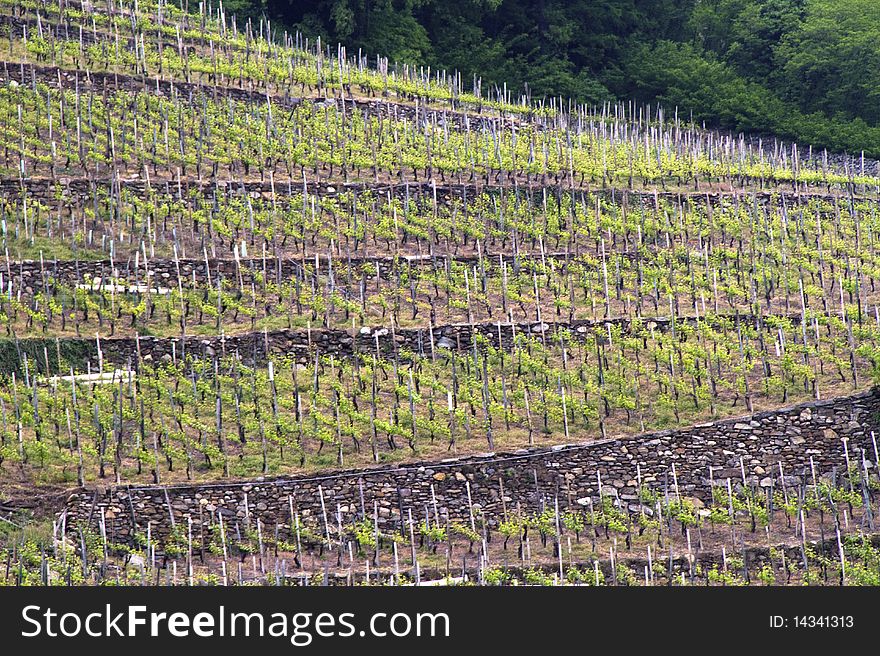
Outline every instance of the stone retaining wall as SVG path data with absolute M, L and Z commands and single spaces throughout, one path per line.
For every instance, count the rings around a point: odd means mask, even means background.
M 781 462 L 788 486 L 811 481 L 811 462 L 817 476 L 838 475 L 846 469 L 846 456 L 854 466 L 864 459 L 874 472 L 876 456 L 871 433 L 880 429 L 880 391 L 873 390 L 852 396 L 811 403 L 675 431 L 664 431 L 587 443 L 414 464 L 345 471 L 325 475 L 258 479 L 223 484 L 119 487 L 102 490 L 81 490 L 70 497 L 65 511 L 68 530 L 81 525 L 96 527 L 103 513 L 111 540 L 130 541 L 134 530 L 145 532 L 148 521 L 155 536 L 167 535 L 173 523 L 214 521 L 220 512 L 228 525 L 257 518 L 266 526 L 289 523 L 291 506 L 306 523 L 323 530 L 322 500 L 331 524 L 352 522 L 364 509 L 370 517 L 376 504 L 381 525 L 399 527 L 401 517 L 424 517 L 425 508 L 445 510 L 453 520 L 469 521 L 469 508 L 484 515 L 491 526 L 497 523 L 506 509 L 538 510 L 542 503 L 559 503 L 562 508 L 599 499 L 599 478 L 603 494 L 610 494 L 621 504 L 638 509 L 637 471 L 643 483 L 658 489 L 673 489 L 673 470 L 681 494 L 707 500 L 711 497 L 710 479 L 741 484 L 743 470 L 748 484 L 766 488 L 779 484 Z
M 83 347 L 76 350 L 80 361 L 76 368 L 84 371 L 88 361 L 94 370 L 99 364 L 98 345 L 104 363 L 135 367 L 141 359 L 170 361 L 189 355 L 208 358 L 238 353 L 246 364 L 263 364 L 271 357 L 293 355 L 299 363 L 313 362 L 315 352 L 324 355 L 351 356 L 355 351 L 370 353 L 378 349 L 385 354 L 392 352 L 392 344 L 425 357 L 431 357 L 432 343 L 435 356 L 446 350 L 466 351 L 472 348 L 474 334 L 479 334 L 495 347 L 512 350 L 516 335 L 528 335 L 547 344 L 559 344 L 561 338 L 570 346 L 573 341 L 582 341 L 595 330 L 605 330 L 607 326 L 617 326 L 625 333 L 631 329 L 632 320 L 628 318 L 615 318 L 606 320 L 579 320 L 561 323 L 503 323 L 449 324 L 427 328 L 397 329 L 393 334 L 389 328 L 364 326 L 354 333 L 339 329 L 287 330 L 242 333 L 228 336 L 155 337 L 151 336 L 101 338 L 99 343 L 95 338 L 59 338 L 62 354 L 68 344 L 76 343 Z M 50 366 L 54 366 L 55 343 L 41 338 L 27 338 L 17 342 L 29 352 L 37 352 L 41 357 L 43 346 L 47 349 Z M 644 318 L 647 328 L 661 332 L 669 330 L 672 322 L 665 317 Z M 697 322 L 694 317 L 678 317 L 676 324 Z M 738 318 L 745 324 L 754 324 L 755 317 L 743 315 Z M 801 317 L 791 315 L 790 320 L 797 324 Z M 720 320 L 734 319 L 721 315 Z
M 400 256 L 397 261 L 391 257 L 338 257 L 330 260 L 325 254 L 303 258 L 247 258 L 239 261 L 229 258 L 189 259 L 153 259 L 145 267 L 142 262 L 112 262 L 108 260 L 54 261 L 23 260 L 0 266 L 0 275 L 13 281 L 13 288 L 30 296 L 51 279 L 67 285 L 89 284 L 97 291 L 104 287 L 109 291 L 112 284 L 149 285 L 154 293 L 168 293 L 162 290 L 177 289 L 178 279 L 185 289 L 210 282 L 215 287 L 219 279 L 238 283 L 263 285 L 259 278 L 280 283 L 295 278 L 308 281 L 316 274 L 327 275 L 331 270 L 337 277 L 337 285 L 348 286 L 355 290 L 362 280 L 367 286 L 378 276 L 384 280 L 393 280 L 398 273 L 421 269 L 444 271 L 454 263 L 471 267 L 482 266 L 490 269 L 498 266 L 499 257 L 517 274 L 526 263 L 542 260 L 539 254 L 525 253 L 517 256 L 506 254 L 440 256 Z M 543 259 L 557 261 L 561 269 L 575 256 L 563 253 L 545 253 Z

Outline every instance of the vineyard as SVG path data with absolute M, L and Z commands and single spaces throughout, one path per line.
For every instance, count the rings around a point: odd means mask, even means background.
M 489 585 L 831 585 L 880 583 L 878 415 L 853 416 L 842 439 L 832 424 L 803 428 L 837 441 L 825 450 L 792 432 L 790 451 L 765 458 L 759 432 L 710 462 L 702 483 L 680 486 L 675 463 L 661 470 L 646 450 L 618 486 L 598 467 L 546 485 L 543 493 L 505 494 L 503 472 L 495 473 L 492 513 L 473 501 L 482 483 L 461 473 L 456 504 L 431 486 L 432 502 L 379 506 L 379 491 L 360 488 L 358 504 L 319 493 L 321 511 L 303 512 L 292 494 L 272 516 L 246 496 L 183 511 L 168 500 L 168 486 L 205 486 L 335 474 L 626 438 L 716 422 L 764 412 L 855 395 L 880 382 L 880 162 L 780 142 L 704 131 L 669 109 L 624 104 L 585 108 L 561 99 L 536 99 L 451 73 L 403 65 L 279 31 L 266 21 L 243 23 L 204 2 L 191 14 L 161 0 L 0 0 L 0 576 L 4 585 L 421 584 L 428 580 Z M 98 491 L 132 488 L 152 489 L 169 511 L 146 519 L 129 500 L 123 534 Z M 88 510 L 74 523 L 67 497 L 76 489 Z

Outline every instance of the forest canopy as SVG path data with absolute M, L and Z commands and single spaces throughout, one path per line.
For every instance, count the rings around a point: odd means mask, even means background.
M 533 99 L 558 96 L 592 104 L 617 99 L 660 102 L 713 127 L 784 137 L 832 150 L 880 154 L 880 4 L 874 0 L 457 0 L 229 0 L 223 6 L 241 19 L 268 16 L 275 26 L 299 31 L 306 37 L 345 44 L 350 51 L 382 55 L 394 60 L 461 72 L 465 81 L 480 77 L 484 86 L 506 83 L 509 89 L 528 90 Z

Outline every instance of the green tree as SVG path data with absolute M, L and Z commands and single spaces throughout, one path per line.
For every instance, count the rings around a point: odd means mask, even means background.
M 820 111 L 828 115 L 839 115 L 849 119 L 860 118 L 873 125 L 880 123 L 880 26 L 880 4 L 874 0 L 808 0 L 805 17 L 796 29 L 787 34 L 777 51 L 777 61 L 782 75 L 777 78 L 783 83 L 786 96 L 798 102 L 805 111 Z

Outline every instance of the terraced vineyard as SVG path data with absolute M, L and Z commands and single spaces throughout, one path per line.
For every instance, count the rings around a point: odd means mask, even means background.
M 0 263 L 0 485 L 15 523 L 20 499 L 73 487 L 189 483 L 296 474 L 604 439 L 696 424 L 870 388 L 880 367 L 880 165 L 875 162 L 704 131 L 661 109 L 626 105 L 586 108 L 558 100 L 538 101 L 447 73 L 396 65 L 276 31 L 270 24 L 240 25 L 215 6 L 190 15 L 164 3 L 0 1 L 0 222 L 4 261 Z M 612 563 L 607 579 L 618 583 L 611 526 L 631 548 L 633 528 L 662 543 L 665 513 L 672 583 L 673 516 L 687 537 L 707 519 L 666 487 L 664 506 L 640 480 L 636 505 L 606 505 L 599 485 L 600 520 L 541 504 L 482 526 L 518 540 L 523 582 L 544 582 L 523 542 L 525 526 L 553 539 L 548 566 L 562 570 L 566 534 L 570 564 L 595 559 L 604 547 L 572 557 L 571 535 L 604 526 Z M 840 533 L 873 526 L 877 482 L 876 444 L 824 488 L 806 476 L 776 501 L 787 508 L 792 540 L 806 540 L 804 512 L 834 513 L 842 573 L 849 562 L 871 573 L 877 548 L 850 536 L 845 555 Z M 85 581 L 107 581 L 107 561 L 141 550 L 139 580 L 169 580 L 184 554 L 193 584 L 193 537 L 182 535 L 171 511 L 172 537 L 156 545 L 148 524 L 132 548 L 93 526 L 54 525 L 53 558 L 70 557 Z M 363 509 L 349 525 L 312 527 L 315 549 L 340 565 L 371 540 L 379 568 L 379 519 Z M 715 521 L 755 532 L 755 506 L 770 504 L 762 517 L 772 526 L 774 492 L 764 496 L 744 470 L 736 491 L 719 483 Z M 219 510 L 201 544 L 206 581 L 215 581 L 222 554 L 223 581 L 245 582 L 247 573 L 226 571 L 230 545 Z M 420 547 L 434 554 L 446 540 L 446 574 L 450 569 L 453 530 L 436 507 L 424 513 Z M 286 527 L 274 526 L 275 574 L 279 578 L 279 548 L 303 569 L 301 520 L 292 507 Z M 239 553 L 259 556 L 262 579 L 268 527 L 252 526 L 245 499 L 247 526 L 236 526 Z M 20 566 L 17 582 L 49 582 L 25 540 L 10 549 Z M 829 581 L 827 557 L 804 551 L 795 580 Z M 485 543 L 473 560 L 482 583 L 513 580 L 489 566 L 496 554 Z M 414 523 L 401 509 L 396 522 L 418 572 Z M 482 541 L 472 513 L 456 534 L 469 553 Z M 599 565 L 567 579 L 599 583 Z M 394 550 L 394 580 L 400 582 L 397 542 L 389 537 L 384 546 Z M 205 540 L 214 544 L 213 569 L 205 564 Z M 727 557 L 711 582 L 727 582 Z M 694 559 L 680 581 L 695 581 Z

